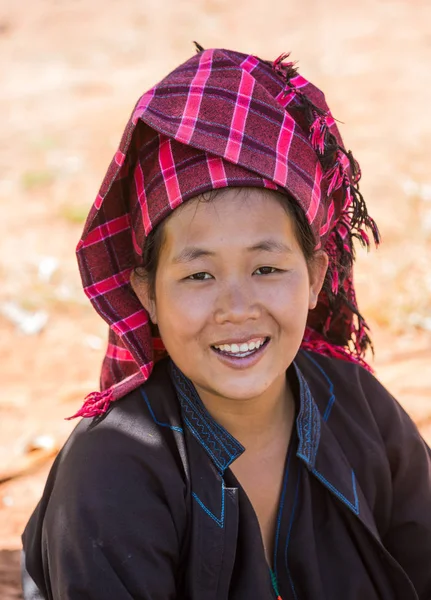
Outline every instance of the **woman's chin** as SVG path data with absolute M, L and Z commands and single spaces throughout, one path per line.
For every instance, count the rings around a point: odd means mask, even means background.
M 276 387 L 281 378 L 284 378 L 284 373 L 281 375 L 277 373 L 272 374 L 268 373 L 245 373 L 243 370 L 240 374 L 236 373 L 229 376 L 217 377 L 208 377 L 200 383 L 195 384 L 198 392 L 201 390 L 212 395 L 229 400 L 233 402 L 246 402 L 263 396 L 271 389 Z

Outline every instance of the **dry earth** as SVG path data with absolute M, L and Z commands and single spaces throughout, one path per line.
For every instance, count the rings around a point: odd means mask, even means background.
M 431 199 L 430 150 L 431 61 L 431 4 L 425 0 L 392 1 L 288 0 L 267 2 L 214 0 L 129 0 L 120 3 L 113 0 L 0 0 L 0 248 L 0 359 L 2 378 L 0 397 L 0 474 L 13 477 L 0 486 L 0 597 L 5 600 L 20 597 L 18 582 L 19 535 L 42 490 L 51 459 L 44 460 L 44 450 L 33 450 L 39 436 L 49 436 L 55 448 L 61 445 L 73 425 L 62 418 L 73 413 L 85 394 L 95 388 L 107 332 L 81 294 L 73 250 L 85 217 L 136 98 L 160 77 L 194 52 L 190 41 L 196 39 L 204 46 L 234 47 L 273 59 L 287 49 L 300 61 L 301 72 L 324 89 L 334 114 L 341 122 L 346 144 L 353 149 L 363 169 L 362 190 L 382 231 L 384 243 L 379 251 L 358 257 L 357 284 L 360 304 L 372 327 L 376 350 L 374 365 L 379 377 L 414 417 L 427 440 L 431 442 Z M 39 334 L 25 335 L 11 321 L 11 306 L 48 317 Z M 30 471 L 29 459 L 40 456 Z

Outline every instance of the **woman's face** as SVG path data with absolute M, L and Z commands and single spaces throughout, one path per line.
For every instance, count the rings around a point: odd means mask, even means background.
M 298 350 L 304 333 L 308 310 L 315 306 L 327 266 L 326 254 L 320 253 L 309 267 L 295 236 L 294 223 L 273 193 L 267 190 L 226 188 L 213 201 L 205 202 L 197 199 L 189 201 L 165 221 L 164 240 L 159 259 L 153 300 L 144 280 L 134 277 L 131 284 L 158 327 L 165 346 L 173 361 L 194 384 L 202 398 L 207 395 L 235 400 L 255 399 L 278 387 Z

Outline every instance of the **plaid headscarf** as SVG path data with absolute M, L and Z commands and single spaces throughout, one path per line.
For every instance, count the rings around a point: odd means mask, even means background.
M 132 269 L 143 265 L 143 250 L 148 234 L 180 204 L 206 191 L 229 186 L 270 188 L 289 195 L 302 208 L 319 244 L 329 255 L 329 266 L 325 284 L 314 310 L 310 311 L 302 347 L 324 354 L 364 363 L 363 356 L 369 342 L 366 324 L 358 311 L 352 279 L 353 238 L 357 237 L 367 247 L 370 242 L 364 227 L 370 228 L 378 243 L 378 230 L 368 214 L 358 187 L 360 173 L 358 164 L 346 150 L 322 92 L 296 72 L 296 68 L 282 55 L 273 63 L 253 56 L 220 49 L 204 50 L 198 45 L 198 53 L 176 69 L 139 99 L 86 222 L 83 234 L 77 248 L 77 256 L 85 292 L 98 312 L 110 326 L 109 343 L 102 369 L 101 391 L 90 394 L 76 416 L 90 417 L 104 413 L 110 404 L 147 380 L 154 365 L 154 351 L 162 348 L 161 341 L 152 337 L 148 314 L 133 291 L 129 281 Z

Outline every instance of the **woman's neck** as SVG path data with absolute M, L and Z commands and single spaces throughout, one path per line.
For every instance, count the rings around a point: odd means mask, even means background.
M 197 390 L 204 405 L 213 418 L 221 425 L 247 449 L 258 451 L 264 448 L 277 437 L 278 432 L 285 432 L 287 427 L 291 425 L 295 413 L 294 397 L 287 378 L 284 373 L 280 378 L 273 383 L 263 394 L 257 397 L 244 399 L 232 399 L 219 396 L 197 387 Z

